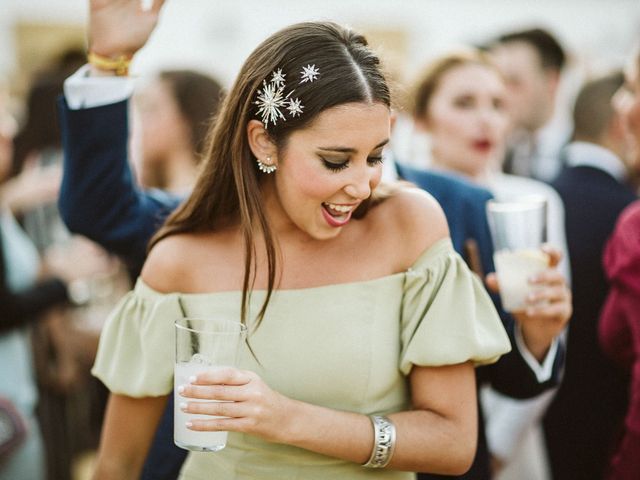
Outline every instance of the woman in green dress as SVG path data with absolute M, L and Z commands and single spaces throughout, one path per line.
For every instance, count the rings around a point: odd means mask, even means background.
M 428 194 L 412 187 L 380 185 L 383 151 L 389 139 L 391 98 L 378 60 L 362 36 L 330 22 L 293 24 L 269 37 L 249 56 L 224 101 L 212 132 L 202 171 L 191 196 L 173 213 L 152 241 L 149 256 L 135 288 L 122 300 L 105 325 L 93 371 L 112 391 L 106 415 L 95 479 L 136 478 L 173 384 L 174 320 L 184 315 L 234 318 L 247 323 L 250 334 L 237 368 L 227 368 L 201 375 L 179 389 L 184 412 L 226 417 L 189 421 L 191 430 L 230 431 L 227 447 L 217 454 L 191 452 L 182 470 L 182 479 L 217 479 L 412 479 L 415 471 L 460 475 L 470 466 L 475 450 L 477 420 L 474 365 L 493 362 L 510 348 L 506 333 L 482 285 L 453 250 L 442 210 Z M 90 58 L 94 74 L 126 72 L 126 62 L 145 43 L 155 24 L 161 1 L 149 11 L 140 11 L 137 1 L 94 0 L 91 7 Z

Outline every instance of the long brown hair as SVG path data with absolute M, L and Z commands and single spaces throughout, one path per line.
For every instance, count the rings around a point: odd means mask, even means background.
M 276 251 L 274 237 L 270 229 L 262 203 L 260 184 L 261 174 L 248 144 L 246 125 L 251 119 L 258 119 L 257 92 L 276 70 L 281 69 L 287 82 L 294 82 L 295 95 L 304 105 L 303 114 L 268 124 L 267 132 L 278 149 L 283 149 L 290 134 L 308 125 L 324 110 L 342 104 L 354 102 L 380 103 L 390 106 L 390 93 L 377 56 L 368 48 L 366 39 L 361 35 L 331 22 L 307 22 L 290 26 L 272 35 L 256 48 L 244 64 L 233 86 L 224 100 L 210 136 L 202 172 L 189 199 L 172 214 L 150 243 L 150 248 L 164 237 L 180 233 L 210 231 L 239 224 L 244 241 L 245 265 L 241 311 L 241 320 L 246 323 L 249 298 L 256 276 L 254 260 L 256 254 L 253 227 L 259 228 L 264 238 L 268 269 L 268 285 L 266 298 L 257 316 L 255 326 L 258 326 L 264 315 L 274 287 L 276 272 Z M 304 67 L 315 66 L 320 76 L 313 82 L 298 83 Z

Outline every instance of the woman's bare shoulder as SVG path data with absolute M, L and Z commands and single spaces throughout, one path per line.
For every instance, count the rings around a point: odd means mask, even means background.
M 237 277 L 238 265 L 242 266 L 242 252 L 237 246 L 243 244 L 237 240 L 234 232 L 207 232 L 203 233 L 183 233 L 172 235 L 163 239 L 153 246 L 146 261 L 141 274 L 143 281 L 152 288 L 161 292 L 192 292 L 215 291 L 223 289 L 224 285 L 218 285 L 224 278 Z
M 175 234 L 164 238 L 155 244 L 150 251 L 141 272 L 141 277 L 147 285 L 159 292 L 168 292 L 179 291 L 184 288 L 185 282 L 190 270 L 189 266 L 192 262 L 191 257 L 199 247 L 199 241 L 197 236 L 192 234 Z
M 408 267 L 412 265 L 419 255 L 439 240 L 449 236 L 448 224 L 442 209 L 436 200 L 427 192 L 417 187 L 403 185 L 395 189 L 392 195 L 379 205 L 380 209 L 379 216 L 388 235 L 388 241 L 396 243 L 399 257 L 399 263 Z

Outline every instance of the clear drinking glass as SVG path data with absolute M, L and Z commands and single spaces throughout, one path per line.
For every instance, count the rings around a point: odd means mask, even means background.
M 236 366 L 238 352 L 246 337 L 247 330 L 245 325 L 239 322 L 215 318 L 188 318 L 179 318 L 175 323 L 176 355 L 174 375 L 174 442 L 177 446 L 189 450 L 214 452 L 223 449 L 226 445 L 228 432 L 202 432 L 190 430 L 185 425 L 187 421 L 194 419 L 210 419 L 215 417 L 208 415 L 185 413 L 179 407 L 180 403 L 186 400 L 178 394 L 178 387 L 189 383 L 189 378 L 209 370 L 229 366 Z M 196 400 L 200 402 L 214 402 L 217 400 Z
M 547 208 L 546 200 L 542 197 L 536 196 L 529 196 L 506 201 L 490 200 L 487 204 L 487 210 L 488 220 L 494 247 L 494 262 L 499 284 L 501 301 L 504 309 L 509 312 L 520 311 L 526 308 L 526 296 L 533 290 L 533 286 L 528 282 L 530 277 L 548 268 L 549 257 L 541 249 L 542 244 L 546 242 Z

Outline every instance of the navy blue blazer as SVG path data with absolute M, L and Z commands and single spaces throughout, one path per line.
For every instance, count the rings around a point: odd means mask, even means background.
M 544 425 L 551 469 L 555 479 L 603 478 L 614 443 L 625 414 L 628 400 L 628 380 L 625 374 L 602 353 L 598 341 L 598 329 L 599 313 L 604 303 L 608 287 L 601 261 L 605 242 L 613 231 L 617 217 L 623 209 L 637 198 L 633 190 L 602 170 L 588 166 L 576 166 L 564 169 L 552 184 L 564 201 L 566 232 L 572 278 L 573 302 L 573 315 L 568 327 L 566 363 L 563 382 L 545 416 Z
M 131 268 L 138 271 L 146 257 L 147 243 L 168 216 L 179 204 L 182 198 L 170 195 L 159 190 L 140 190 L 136 185 L 128 160 L 128 130 L 127 101 L 95 108 L 70 110 L 62 96 L 59 100 L 59 114 L 64 152 L 63 176 L 58 203 L 61 216 L 70 231 L 86 236 L 125 259 Z
M 442 208 L 448 221 L 451 238 L 455 251 L 465 256 L 465 243 L 471 238 L 477 243 L 482 267 L 485 273 L 494 272 L 492 253 L 493 249 L 485 209 L 486 202 L 494 197 L 490 192 L 463 179 L 447 174 L 418 169 L 396 162 L 396 168 L 400 177 L 412 183 L 431 194 L 438 202 Z

